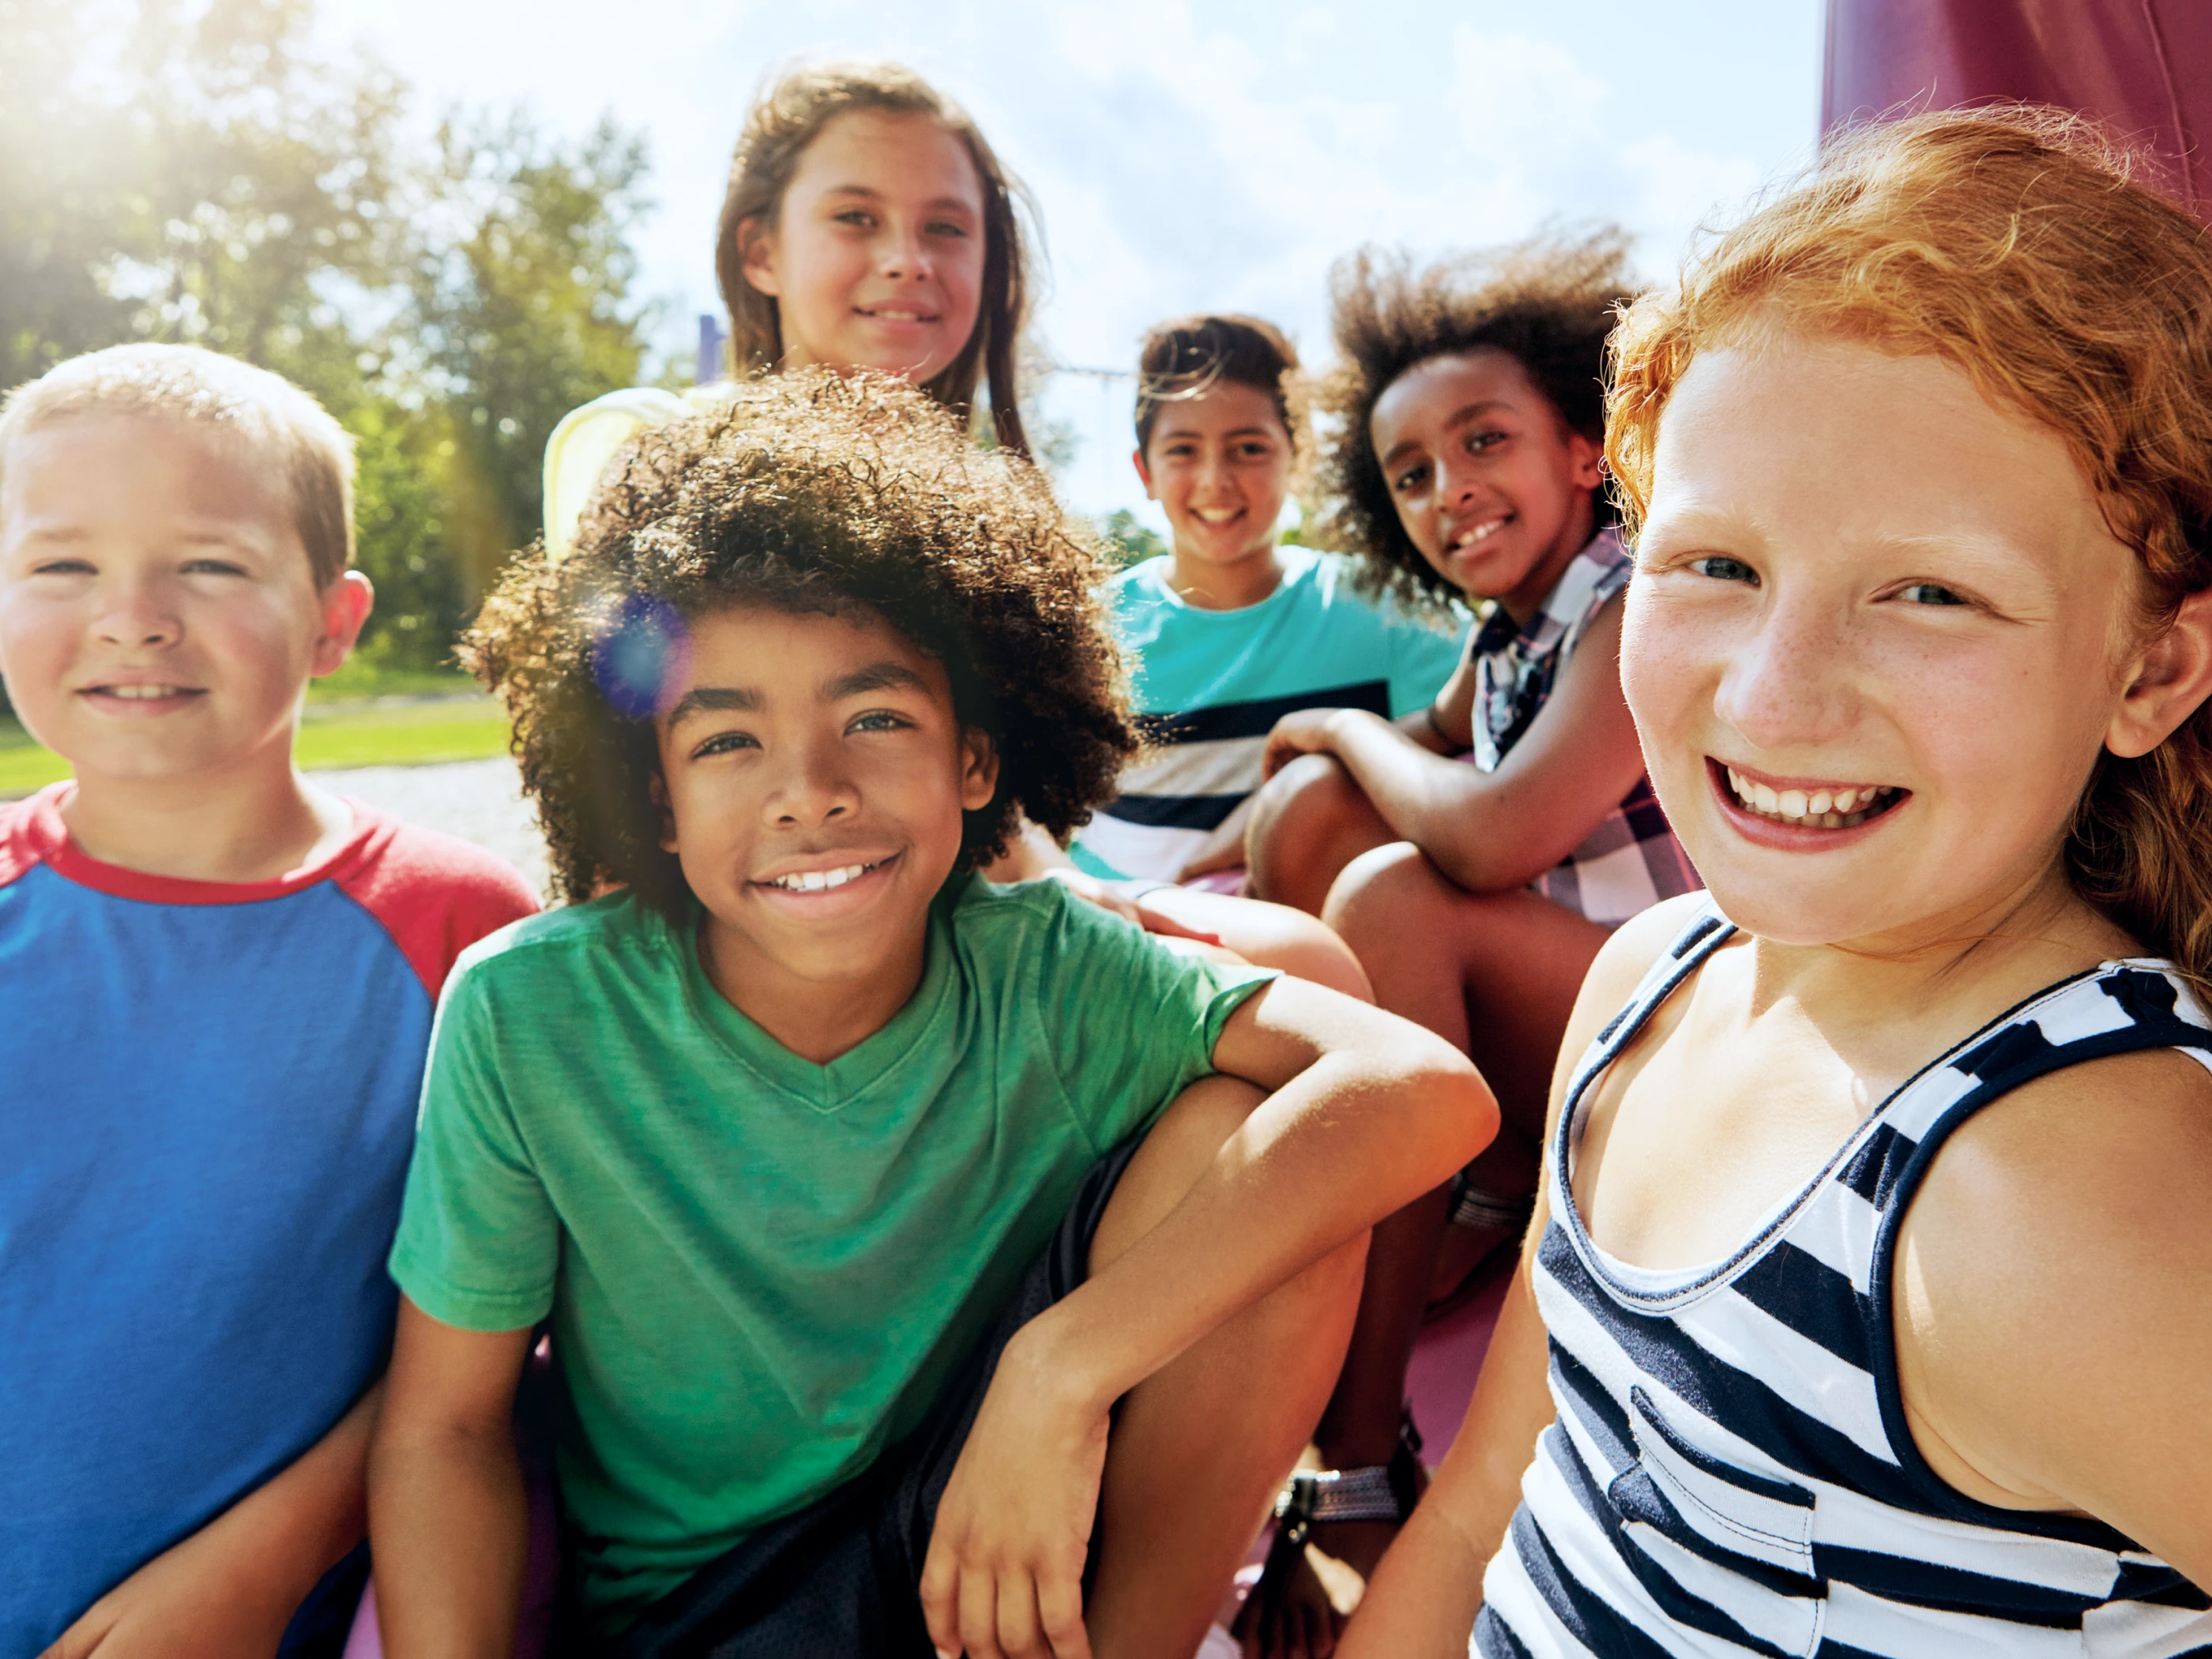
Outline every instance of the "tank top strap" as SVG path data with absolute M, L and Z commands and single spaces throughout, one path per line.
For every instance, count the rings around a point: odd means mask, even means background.
M 1632 996 L 1595 1036 L 1570 1078 L 1557 1130 L 1553 1179 L 1564 1180 L 1571 1148 L 1579 1139 L 1584 1098 L 1592 1083 L 1634 1039 L 1653 1013 L 1736 930 L 1708 896 L 1644 976 Z

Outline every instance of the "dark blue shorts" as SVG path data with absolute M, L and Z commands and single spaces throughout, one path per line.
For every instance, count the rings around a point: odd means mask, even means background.
M 570 1651 L 610 1650 L 622 1659 L 849 1659 L 860 1656 L 933 1659 L 917 1592 L 937 1508 L 1007 1341 L 1027 1322 L 1083 1283 L 1094 1233 L 1141 1136 L 1111 1152 L 1087 1171 L 1054 1237 L 913 1435 L 884 1454 L 869 1470 L 806 1509 L 771 1523 L 701 1570 L 603 1650 L 567 1644 Z

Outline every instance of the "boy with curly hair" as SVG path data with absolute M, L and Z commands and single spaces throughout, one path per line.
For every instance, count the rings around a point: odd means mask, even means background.
M 744 387 L 729 405 L 642 434 L 608 474 L 568 559 L 523 561 L 488 606 L 471 650 L 507 703 L 568 908 L 507 931 L 465 961 L 443 1006 L 393 1271 L 405 1297 L 371 1475 L 380 1615 L 390 1652 L 505 1655 L 523 1563 L 523 1510 L 507 1413 L 535 1325 L 549 1318 L 562 1393 L 559 1459 L 580 1629 L 623 1655 L 1167 1653 L 1195 1648 L 1269 1493 L 1303 1447 L 1344 1351 L 1370 1226 L 1480 1147 L 1491 1107 L 1467 1062 L 1428 1034 L 1320 988 L 1177 955 L 1051 881 L 997 889 L 972 873 L 1001 848 L 1017 813 L 1064 835 L 1106 793 L 1135 742 L 1093 594 L 1100 570 L 1025 463 L 979 453 L 922 393 L 875 376 L 799 372 Z
M 72 777 L 0 812 L 0 1654 L 239 1656 L 336 1652 L 362 1591 L 366 1449 L 397 1298 L 383 1266 L 397 1220 L 436 996 L 459 950 L 537 907 L 520 877 L 485 853 L 311 787 L 293 763 L 303 689 L 343 665 L 372 605 L 368 580 L 352 569 L 351 441 L 313 398 L 273 374 L 196 347 L 137 343 L 75 357 L 11 393 L 0 414 L 0 673 L 24 726 L 70 763 Z

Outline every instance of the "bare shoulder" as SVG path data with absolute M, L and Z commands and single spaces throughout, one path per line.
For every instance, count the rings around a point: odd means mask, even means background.
M 1971 1495 L 2011 1507 L 2085 1509 L 2146 1539 L 2177 1540 L 2165 1506 L 2171 1476 L 2185 1468 L 2192 1481 L 2212 1472 L 2212 1433 L 2174 1437 L 2178 1424 L 2203 1421 L 2201 1382 L 2212 1364 L 2212 1323 L 2202 1316 L 2212 1268 L 2212 1074 L 2185 1053 L 2167 1049 L 2112 1056 L 2073 1066 L 2023 1085 L 1975 1115 L 1944 1143 L 1910 1205 L 1899 1240 L 1894 1274 L 1899 1379 L 1917 1443 L 1941 1476 Z
M 1962 1273 L 2004 1272 L 1998 1263 L 2075 1260 L 2154 1236 L 2169 1238 L 2199 1232 L 2212 1239 L 2212 1206 L 2203 1200 L 2212 1173 L 2212 1072 L 2185 1052 L 2168 1048 L 2109 1056 L 2052 1072 L 2008 1093 L 1963 1123 L 1939 1152 L 1907 1218 L 1921 1247 Z

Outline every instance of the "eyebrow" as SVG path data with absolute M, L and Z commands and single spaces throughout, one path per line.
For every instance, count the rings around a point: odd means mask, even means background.
M 762 697 L 751 689 L 740 687 L 699 686 L 684 694 L 671 708 L 666 719 L 672 728 L 686 719 L 702 714 L 718 712 L 757 712 L 762 706 Z
M 1273 437 L 1275 431 L 1265 423 L 1257 423 L 1230 430 L 1221 436 L 1231 439 L 1251 436 Z M 1206 435 L 1202 429 L 1193 427 L 1165 426 L 1158 434 L 1159 438 L 1201 437 Z
M 1447 428 L 1455 427 L 1478 415 L 1493 409 L 1506 409 L 1511 406 L 1505 399 L 1481 399 L 1468 404 L 1455 410 L 1443 423 Z M 1419 447 L 1417 441 L 1409 438 L 1395 446 L 1382 459 L 1381 465 L 1386 470 L 1395 465 L 1398 459 L 1407 451 Z
M 830 187 L 823 191 L 824 197 L 852 197 L 872 202 L 884 200 L 884 193 L 872 187 L 858 184 L 845 184 Z M 924 205 L 934 210 L 954 210 L 974 216 L 978 210 L 975 204 L 958 198 L 942 197 L 933 199 Z
M 874 691 L 891 690 L 907 690 L 925 693 L 930 689 L 922 677 L 906 666 L 890 659 L 883 659 L 826 682 L 821 690 L 823 700 L 835 702 Z

